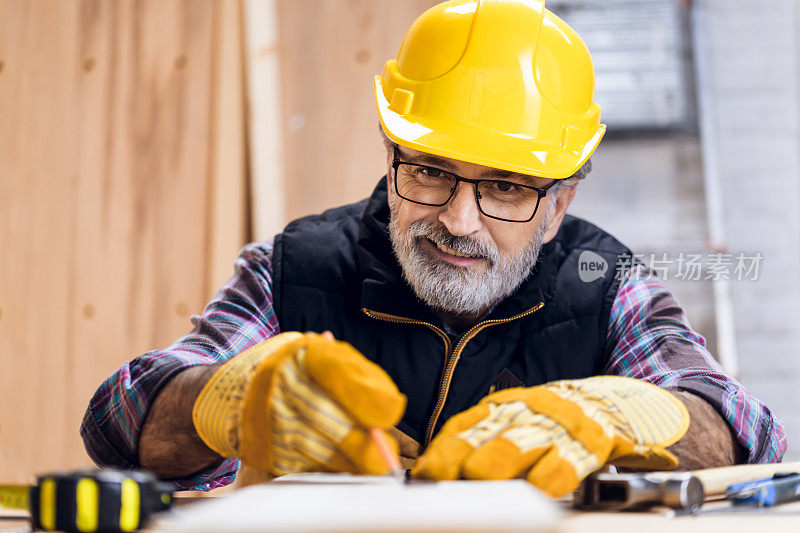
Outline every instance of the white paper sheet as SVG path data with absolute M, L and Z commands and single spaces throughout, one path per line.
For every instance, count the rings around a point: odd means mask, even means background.
M 162 526 L 164 530 L 175 531 L 265 532 L 278 531 L 312 532 L 365 531 L 536 531 L 554 529 L 560 513 L 557 505 L 524 481 L 486 481 L 415 482 L 401 486 L 394 478 L 324 474 L 304 474 L 281 478 L 273 482 L 241 489 L 223 497 L 179 508 Z

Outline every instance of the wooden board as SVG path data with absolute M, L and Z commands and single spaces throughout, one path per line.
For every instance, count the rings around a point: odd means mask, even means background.
M 724 496 L 728 487 L 735 484 L 769 478 L 778 473 L 800 473 L 800 462 L 783 463 L 752 464 L 697 470 L 693 472 L 703 485 L 706 497 L 719 496 Z
M 79 14 L 76 3 L 0 2 L 0 127 L 0 232 L 3 250 L 0 254 L 0 439 L 0 469 L 7 482 L 23 481 L 35 462 L 40 461 L 49 468 L 66 462 L 69 444 L 53 447 L 55 435 L 60 441 L 75 424 L 75 418 L 70 419 L 67 406 L 73 376 L 67 355 L 69 340 L 68 316 L 75 303 L 73 279 L 76 266 L 71 250 L 74 245 L 77 218 L 74 206 L 78 184 L 77 85 L 79 42 L 76 36 Z
M 332 0 L 308 2 L 280 0 L 278 6 L 280 29 L 284 161 L 286 205 L 285 220 L 289 220 L 366 197 L 386 170 L 385 152 L 380 141 L 373 92 L 373 77 L 382 71 L 384 63 L 395 56 L 406 30 L 417 16 L 437 2 L 430 0 L 408 0 L 401 2 L 386 0 Z
M 220 134 L 240 126 L 211 118 L 226 113 L 216 106 L 215 96 L 228 94 L 214 84 L 214 45 L 222 34 L 215 30 L 223 0 L 177 0 L 49 2 L 42 0 L 0 0 L 0 240 L 4 252 L 0 256 L 0 468 L 4 481 L 20 482 L 33 472 L 90 464 L 77 431 L 92 391 L 122 362 L 151 349 L 163 347 L 192 328 L 188 316 L 201 311 L 218 276 L 208 270 L 213 250 L 224 250 L 229 266 L 245 235 L 237 223 L 234 244 L 222 246 L 219 232 L 212 239 L 210 217 L 226 217 L 225 209 L 239 209 L 240 198 L 211 210 L 210 189 L 221 189 L 212 162 Z M 243 191 L 244 167 L 241 163 L 227 177 Z M 241 106 L 241 98 L 233 97 L 234 107 Z
M 276 0 L 245 0 L 246 44 L 248 103 L 248 158 L 253 179 L 249 182 L 253 208 L 251 215 L 254 238 L 259 241 L 269 239 L 282 229 L 285 217 L 284 170 L 283 163 L 284 159 L 281 128 L 280 55 Z M 303 2 L 304 7 L 311 4 Z
M 244 49 L 244 15 L 242 2 L 238 0 L 215 0 L 213 55 L 214 60 L 212 114 L 211 178 L 209 196 L 209 260 L 206 290 L 210 297 L 232 273 L 232 263 L 242 245 L 249 241 L 252 233 L 250 220 L 251 210 L 247 160 L 246 79 Z
M 456 531 L 553 531 L 561 514 L 557 504 L 524 480 L 419 482 L 400 485 L 393 477 L 373 476 L 351 476 L 347 474 L 300 474 L 234 491 L 227 496 L 185 506 L 163 519 L 154 529 L 161 531 L 195 532 L 206 531 L 250 532 L 291 531 L 341 532 Z

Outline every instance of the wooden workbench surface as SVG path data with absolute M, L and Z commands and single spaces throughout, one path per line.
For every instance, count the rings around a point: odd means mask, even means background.
M 760 527 L 762 532 L 783 531 L 800 531 L 800 502 L 782 505 L 771 509 L 746 512 L 724 513 L 719 512 L 728 508 L 727 502 L 707 503 L 703 508 L 703 513 L 696 516 L 681 516 L 674 518 L 667 518 L 665 510 L 655 510 L 650 512 L 626 513 L 580 512 L 570 510 L 557 531 L 567 533 L 589 532 L 640 533 L 706 533 L 718 531 L 728 533 L 740 532 L 745 533 L 758 533 Z
M 727 507 L 726 503 L 707 503 L 703 508 L 704 512 L 696 516 L 667 517 L 664 510 L 655 510 L 648 512 L 627 513 L 582 512 L 574 511 L 565 506 L 565 516 L 554 531 L 566 533 L 602 532 L 627 533 L 705 533 L 717 531 L 751 533 L 762 531 L 800 531 L 800 502 L 782 505 L 774 508 L 749 512 L 725 513 L 719 512 Z M 24 531 L 27 524 L 27 520 L 10 520 L 11 516 L 20 516 L 20 512 L 0 510 L 0 530 Z M 154 526 L 150 531 L 170 531 L 167 527 Z

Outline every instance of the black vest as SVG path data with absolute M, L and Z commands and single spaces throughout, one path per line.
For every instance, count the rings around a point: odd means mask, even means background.
M 604 367 L 606 336 L 610 310 L 619 285 L 616 266 L 620 257 L 631 253 L 624 245 L 598 227 L 575 217 L 566 216 L 556 237 L 543 246 L 535 268 L 517 291 L 500 302 L 485 319 L 458 338 L 449 338 L 436 314 L 418 299 L 404 279 L 388 236 L 389 210 L 385 177 L 369 199 L 294 221 L 275 239 L 273 255 L 273 300 L 281 331 L 330 331 L 385 369 L 408 399 L 408 408 L 397 429 L 424 445 L 448 418 L 472 406 L 500 384 L 532 386 L 559 379 L 588 377 L 600 373 Z M 592 281 L 582 281 L 579 271 L 579 258 L 584 251 L 594 252 L 608 264 L 605 274 Z M 599 265 L 597 255 L 583 254 L 594 262 L 582 265 L 584 275 Z

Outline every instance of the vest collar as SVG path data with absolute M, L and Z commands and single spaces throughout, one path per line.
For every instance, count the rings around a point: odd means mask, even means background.
M 370 310 L 434 324 L 442 324 L 433 310 L 420 300 L 402 276 L 402 269 L 392 249 L 388 228 L 390 213 L 388 204 L 387 181 L 384 175 L 369 198 L 360 224 L 358 243 L 358 258 L 362 284 L 361 307 Z M 501 301 L 484 320 L 503 319 L 522 313 L 546 299 L 552 298 L 555 284 L 556 269 L 555 258 L 555 239 L 543 246 L 536 264 L 530 275 L 516 291 Z

